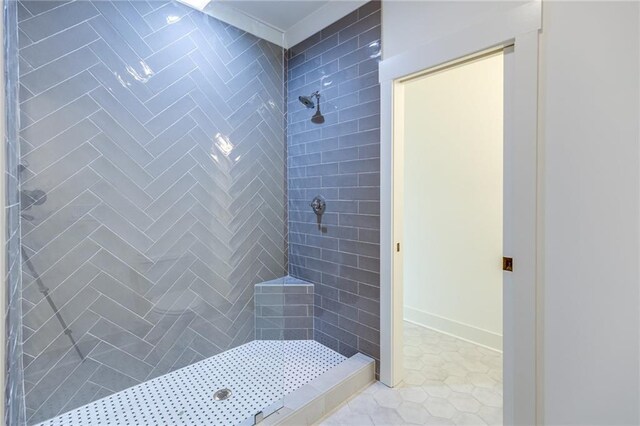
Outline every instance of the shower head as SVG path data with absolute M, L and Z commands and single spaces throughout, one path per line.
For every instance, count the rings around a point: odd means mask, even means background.
M 321 124 L 325 122 L 325 120 L 320 110 L 320 95 L 319 91 L 314 91 L 311 95 L 307 96 L 299 96 L 299 100 L 303 105 L 309 109 L 316 107 L 316 111 L 310 120 L 315 124 Z M 312 99 L 315 97 L 316 102 Z
M 315 107 L 315 104 L 312 98 L 313 98 L 314 95 L 318 95 L 316 91 L 315 93 L 309 96 L 299 96 L 299 101 L 306 107 L 310 109 Z

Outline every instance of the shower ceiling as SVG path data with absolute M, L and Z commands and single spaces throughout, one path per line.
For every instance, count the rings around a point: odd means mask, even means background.
M 201 11 L 209 4 L 210 0 L 177 0 L 184 4 L 197 10 Z
M 185 4 L 195 8 L 266 40 L 286 48 L 293 46 L 352 12 L 367 2 L 359 0 L 338 1 L 334 0 L 308 0 L 296 1 L 270 0 L 216 0 L 208 2 L 207 0 L 180 0 Z

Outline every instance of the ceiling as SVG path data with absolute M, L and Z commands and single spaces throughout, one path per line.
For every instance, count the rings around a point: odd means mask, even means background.
M 222 0 L 224 3 L 229 4 L 237 10 L 242 12 L 275 28 L 285 32 L 305 17 L 315 12 L 323 6 L 329 3 L 329 0 L 307 1 L 278 1 L 256 0 Z
M 280 0 L 213 0 L 205 7 L 204 12 L 246 31 L 286 48 L 291 47 L 302 41 L 366 3 L 366 1 L 354 0 L 296 0 L 292 1 Z

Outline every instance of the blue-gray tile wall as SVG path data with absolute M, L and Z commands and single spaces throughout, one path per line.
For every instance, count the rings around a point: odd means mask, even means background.
M 31 424 L 254 339 L 253 284 L 286 275 L 286 151 L 284 120 L 284 53 L 281 48 L 173 1 L 67 1 L 23 1 L 19 3 L 21 110 L 22 191 L 44 190 L 46 201 L 30 206 L 23 204 L 22 245 L 23 251 L 22 326 L 24 354 L 26 413 Z
M 315 339 L 348 356 L 358 351 L 379 359 L 379 153 L 380 149 L 378 63 L 380 55 L 380 2 L 370 2 L 289 50 L 287 54 L 288 113 L 287 122 L 289 217 L 289 271 L 291 275 L 313 282 L 315 286 Z M 313 113 L 298 102 L 298 95 L 308 95 L 318 89 L 321 94 L 321 108 L 327 121 L 320 125 L 311 123 L 310 118 Z M 320 230 L 309 204 L 314 195 L 325 196 L 327 207 Z
M 255 293 L 256 339 L 275 340 L 302 340 L 313 339 L 314 305 L 314 292 L 312 283 L 290 277 L 286 277 L 255 285 Z

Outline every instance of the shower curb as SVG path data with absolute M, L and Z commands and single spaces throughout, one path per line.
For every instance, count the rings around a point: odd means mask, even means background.
M 371 383 L 375 381 L 375 361 L 368 356 L 358 353 L 306 384 L 285 396 L 283 407 L 263 420 L 259 425 L 279 425 L 283 426 L 290 425 L 312 425 L 334 410 L 340 405 Z

